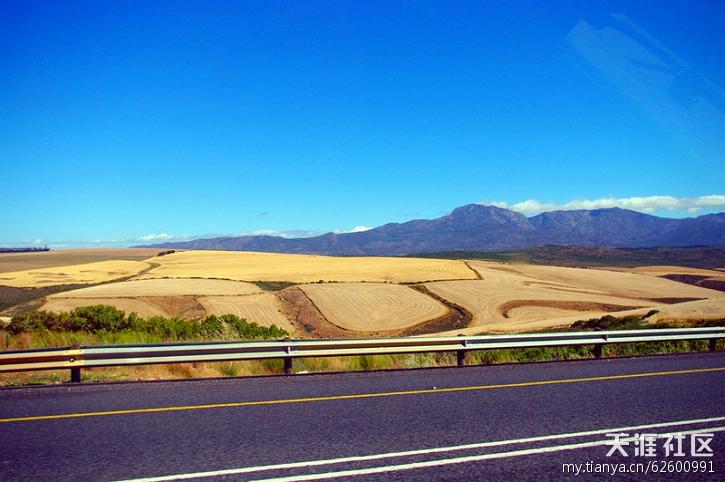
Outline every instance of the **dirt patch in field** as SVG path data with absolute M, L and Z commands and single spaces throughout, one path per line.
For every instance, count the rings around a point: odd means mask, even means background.
M 682 298 L 674 297 L 665 297 L 663 298 L 653 298 L 652 300 L 659 303 L 668 304 L 675 304 L 694 301 L 701 301 L 707 298 L 694 298 L 680 297 Z
M 698 286 L 723 292 L 725 292 L 725 279 L 721 278 L 710 278 L 700 281 L 698 284 Z
M 12 316 L 21 312 L 31 310 L 36 307 L 42 305 L 43 299 L 46 296 L 65 291 L 86 287 L 86 283 L 76 285 L 62 285 L 50 286 L 39 288 L 22 288 L 6 286 L 0 286 L 0 313 L 8 316 Z
M 638 306 L 627 306 L 612 304 L 583 301 L 569 301 L 547 300 L 513 300 L 500 305 L 499 310 L 504 317 L 508 318 L 510 311 L 516 308 L 527 307 L 532 306 L 572 311 L 590 311 L 613 312 L 629 310 L 639 308 Z
M 712 277 L 700 275 L 684 274 L 668 274 L 660 276 L 663 278 L 705 288 L 707 288 L 725 292 L 725 278 Z
M 165 312 L 178 317 L 190 319 L 198 319 L 206 316 L 206 311 L 202 305 L 192 296 L 166 296 L 162 297 L 143 297 L 148 301 L 159 307 Z
M 341 338 L 359 336 L 358 332 L 352 332 L 341 328 L 329 322 L 314 304 L 300 288 L 296 287 L 290 287 L 276 293 L 282 304 L 282 312 L 294 325 L 298 333 L 308 337 L 317 338 Z
M 253 283 L 258 286 L 261 290 L 266 291 L 280 291 L 284 289 L 295 285 L 295 283 L 284 281 L 254 281 Z
M 398 336 L 411 336 L 437 333 L 445 331 L 467 328 L 473 317 L 472 313 L 461 306 L 445 299 L 432 292 L 424 285 L 411 285 L 410 287 L 420 292 L 437 300 L 443 304 L 448 308 L 448 312 L 444 315 L 399 332 Z

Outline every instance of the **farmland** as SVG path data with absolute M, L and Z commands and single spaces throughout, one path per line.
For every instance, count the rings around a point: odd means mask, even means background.
M 660 266 L 587 269 L 489 261 L 375 257 L 336 257 L 245 252 L 187 251 L 158 256 L 156 250 L 118 251 L 118 257 L 135 257 L 0 273 L 0 296 L 10 297 L 2 317 L 33 309 L 66 312 L 82 306 L 105 304 L 146 317 L 161 316 L 197 319 L 210 315 L 234 314 L 262 326 L 278 325 L 297 337 L 328 337 L 383 336 L 408 334 L 510 332 L 566 326 L 578 320 L 607 315 L 644 314 L 657 309 L 650 321 L 721 319 L 725 317 L 725 293 L 700 283 L 699 279 L 712 283 L 725 278 L 721 270 Z M 48 253 L 25 253 L 29 256 L 41 256 Z M 83 251 L 73 254 L 83 259 Z
M 13 287 L 33 288 L 67 284 L 78 284 L 108 282 L 115 279 L 124 278 L 140 274 L 144 270 L 150 268 L 150 264 L 142 261 L 120 260 L 114 260 L 74 265 L 0 273 L 0 284 Z
M 53 298 L 93 298 L 158 296 L 224 295 L 222 296 L 243 295 L 261 292 L 255 284 L 227 280 L 205 279 L 145 279 L 99 285 L 66 292 L 51 296 Z
M 275 325 L 291 332 L 295 330 L 293 325 L 282 312 L 282 305 L 280 301 L 273 293 L 260 293 L 244 296 L 205 296 L 197 299 L 209 315 L 233 314 L 262 326 L 267 326 Z
M 18 253 L 0 253 L 0 273 L 30 270 L 90 263 L 104 261 L 124 260 L 141 261 L 157 255 L 161 250 L 150 248 L 129 248 L 117 249 L 106 248 L 102 249 L 76 249 L 57 251 Z
M 129 313 L 136 313 L 141 316 L 147 317 L 156 316 L 168 316 L 167 311 L 145 298 L 118 298 L 114 297 L 108 298 L 58 298 L 50 297 L 40 308 L 39 310 L 55 312 L 69 312 L 74 309 L 79 307 L 93 305 L 110 305 Z
M 600 270 L 530 265 L 526 264 L 504 265 L 494 262 L 472 261 L 468 263 L 479 273 L 482 279 L 473 281 L 453 281 L 426 284 L 432 292 L 461 305 L 473 313 L 473 320 L 468 331 L 475 331 L 476 326 L 491 332 L 520 331 L 567 324 L 583 317 L 597 317 L 609 313 L 624 313 L 636 309 L 670 310 L 674 317 L 681 318 L 684 312 L 671 311 L 676 302 L 683 303 L 694 300 L 721 299 L 722 293 L 650 275 Z M 704 317 L 710 317 L 715 313 L 702 304 L 700 312 L 696 304 L 687 311 L 690 319 L 695 312 Z
M 475 274 L 462 261 L 429 259 L 372 257 L 340 257 L 221 251 L 186 251 L 154 259 L 160 265 L 147 273 L 143 278 L 188 278 L 193 277 L 218 278 L 242 281 L 286 281 L 298 283 L 305 283 L 321 281 L 334 282 L 416 282 L 430 280 L 465 279 L 475 279 Z
M 364 332 L 369 331 L 379 331 L 400 330 L 446 314 L 447 308 L 436 300 L 406 286 L 390 284 L 372 283 L 345 283 L 343 284 L 324 284 L 302 285 L 302 289 L 310 298 L 331 323 L 348 330 Z

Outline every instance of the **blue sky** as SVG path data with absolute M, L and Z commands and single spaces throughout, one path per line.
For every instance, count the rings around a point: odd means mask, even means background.
M 0 158 L 1 173 L 0 244 L 48 243 L 52 246 L 137 244 L 141 240 L 259 232 L 300 234 L 367 227 L 422 217 L 436 217 L 468 202 L 496 203 L 530 214 L 543 210 L 619 205 L 670 217 L 725 211 L 725 65 L 721 56 L 725 39 L 725 4 L 717 1 L 563 2 L 394 2 L 225 2 L 44 2 L 4 0 L 0 5 Z

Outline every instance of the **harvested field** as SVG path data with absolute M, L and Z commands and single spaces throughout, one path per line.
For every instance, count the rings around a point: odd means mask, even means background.
M 653 306 L 657 303 L 588 293 L 574 293 L 554 288 L 524 285 L 522 279 L 516 279 L 512 274 L 511 279 L 436 282 L 426 284 L 427 288 L 438 295 L 465 308 L 473 314 L 472 326 L 480 326 L 491 331 L 519 331 L 531 321 L 545 320 L 553 315 L 557 317 L 578 312 L 590 317 L 606 313 L 600 307 L 614 305 L 623 307 L 640 306 Z
M 47 310 L 58 309 L 66 312 L 76 307 L 98 304 L 108 304 L 128 312 L 134 311 L 142 317 L 159 315 L 189 318 L 201 318 L 207 314 L 205 307 L 196 299 L 205 296 L 216 296 L 220 298 L 234 298 L 262 292 L 255 284 L 224 280 L 192 279 L 153 279 L 112 283 L 58 293 L 48 297 L 47 303 L 41 308 Z M 216 312 L 208 314 L 224 314 Z
M 720 320 L 725 322 L 725 297 L 717 297 L 710 299 L 691 301 L 670 305 L 659 305 L 654 308 L 659 312 L 646 319 L 651 322 L 663 321 L 672 322 L 685 322 L 707 320 Z M 569 326 L 577 321 L 600 317 L 580 313 L 580 314 L 527 323 L 526 330 L 558 326 Z M 607 313 L 619 318 L 629 316 L 645 316 L 652 308 L 648 307 L 637 309 Z
M 75 297 L 90 298 L 169 296 L 190 296 L 194 295 L 203 296 L 215 295 L 220 296 L 245 295 L 262 292 L 257 286 L 251 283 L 225 280 L 199 279 L 146 279 L 105 284 L 61 293 L 53 296 L 67 298 Z
M 122 260 L 141 261 L 155 256 L 163 250 L 148 248 L 123 248 L 121 249 L 78 249 L 42 252 L 20 253 L 0 253 L 0 273 L 46 268 L 115 260 Z
M 703 269 L 672 266 L 648 266 L 644 267 L 621 269 L 615 269 L 615 270 L 655 276 L 700 287 L 721 291 L 725 291 L 725 273 L 717 269 Z
M 632 273 L 627 273 L 604 270 L 533 265 L 507 265 L 503 268 L 499 264 L 476 261 L 470 261 L 470 265 L 479 272 L 484 279 L 495 279 L 502 268 L 512 275 L 517 275 L 531 281 L 551 283 L 563 285 L 568 289 L 572 289 L 624 298 L 650 299 L 665 298 L 706 298 L 718 295 L 715 291 L 693 286 L 688 286 L 662 278 Z
M 196 319 L 203 318 L 207 313 L 194 296 L 170 296 L 156 297 L 151 297 L 135 298 L 138 300 L 146 302 L 158 307 L 169 316 L 172 316 L 189 319 Z M 88 301 L 93 301 L 93 299 L 85 299 Z
M 676 274 L 693 275 L 711 277 L 725 276 L 725 273 L 716 269 L 695 268 L 678 266 L 644 266 L 640 267 L 612 267 L 600 268 L 602 269 L 612 271 L 617 271 L 656 276 L 662 276 Z
M 447 308 L 436 300 L 406 286 L 380 283 L 334 283 L 330 284 L 312 284 L 300 286 L 327 319 L 332 323 L 345 329 L 364 332 L 401 330 L 444 315 L 448 312 Z
M 565 315 L 571 312 L 593 311 L 606 312 L 614 312 L 634 309 L 637 307 L 586 301 L 546 300 L 514 300 L 504 303 L 499 306 L 499 310 L 502 315 L 507 318 L 520 319 L 541 319 L 543 314 L 550 318 L 552 314 L 560 313 Z
M 104 304 L 113 306 L 128 313 L 135 312 L 141 317 L 162 316 L 172 316 L 172 313 L 168 313 L 161 307 L 146 299 L 138 298 L 94 298 L 90 299 L 78 298 L 50 298 L 39 309 L 45 311 L 64 312 L 68 312 L 76 308 L 84 306 Z
M 49 311 L 67 312 L 79 307 L 103 304 L 113 306 L 128 313 L 134 312 L 141 317 L 163 316 L 168 317 L 180 317 L 190 319 L 201 318 L 207 314 L 202 306 L 194 296 L 160 296 L 138 297 L 74 297 L 52 296 L 47 298 L 45 302 L 39 309 Z
M 268 326 L 275 325 L 286 330 L 291 333 L 295 331 L 293 324 L 288 320 L 282 312 L 282 306 L 280 301 L 273 293 L 259 293 L 242 296 L 206 296 L 196 298 L 209 315 L 233 314 L 262 326 Z
M 186 251 L 153 259 L 160 265 L 147 273 L 141 278 L 184 278 L 195 277 L 228 279 L 242 281 L 285 281 L 303 283 L 320 281 L 355 282 L 415 282 L 432 280 L 475 279 L 477 275 L 461 261 L 431 259 L 368 257 L 336 257 L 247 252 L 209 251 Z
M 126 278 L 140 273 L 151 266 L 148 262 L 121 260 L 119 261 L 107 261 L 33 270 L 19 271 L 0 273 L 0 285 L 16 287 L 42 287 L 67 284 L 88 284 L 105 282 L 121 278 Z
M 282 311 L 287 319 L 291 320 L 298 334 L 315 338 L 347 338 L 355 336 L 356 333 L 341 328 L 328 321 L 320 312 L 305 293 L 297 286 L 284 289 L 277 294 L 282 304 Z
M 687 321 L 710 320 L 725 320 L 725 296 L 721 297 L 703 300 L 691 301 L 662 307 L 658 308 L 660 312 L 652 317 L 653 321 L 662 320 Z
M 565 322 L 596 317 L 611 313 L 617 316 L 633 308 L 656 309 L 675 314 L 674 308 L 689 303 L 694 299 L 721 298 L 723 293 L 696 286 L 691 286 L 654 276 L 601 270 L 529 265 L 503 265 L 491 262 L 471 261 L 470 265 L 478 271 L 483 279 L 476 281 L 451 281 L 431 283 L 425 285 L 434 293 L 471 311 L 474 316 L 471 326 L 479 326 L 488 331 L 518 331 L 558 326 Z M 676 301 L 687 303 L 667 304 Z M 699 304 L 695 308 L 709 305 Z

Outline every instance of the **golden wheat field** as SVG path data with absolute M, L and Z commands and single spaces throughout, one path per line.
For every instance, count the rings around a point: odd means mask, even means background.
M 301 288 L 330 322 L 346 330 L 359 331 L 379 331 L 398 330 L 417 325 L 423 322 L 445 315 L 448 310 L 444 305 L 432 298 L 406 286 L 391 284 L 369 283 L 333 283 L 329 284 L 314 284 L 302 285 Z
M 49 297 L 45 303 L 40 308 L 40 310 L 58 312 L 68 312 L 76 308 L 85 306 L 102 304 L 113 306 L 128 313 L 133 312 L 142 317 L 163 316 L 173 316 L 177 313 L 171 313 L 149 300 L 144 298 L 119 298 L 115 297 L 105 298 L 59 298 Z
M 98 298 L 154 296 L 191 296 L 214 295 L 223 296 L 244 295 L 261 292 L 259 288 L 251 283 L 226 280 L 204 279 L 145 279 L 111 283 L 68 291 L 51 296 L 51 298 Z
M 0 273 L 0 285 L 15 287 L 41 287 L 66 284 L 85 284 L 105 282 L 138 274 L 152 265 L 142 261 L 120 260 L 114 260 L 57 267 Z
M 298 283 L 306 283 L 320 281 L 355 282 L 363 281 L 374 282 L 413 282 L 430 280 L 473 279 L 475 274 L 464 262 L 452 260 L 405 258 L 367 257 L 340 257 L 244 252 L 212 251 L 186 251 L 153 259 L 159 265 L 145 274 L 142 278 L 157 278 L 161 277 L 180 278 L 199 277 L 228 279 L 242 281 L 286 281 Z
M 494 277 L 499 273 L 504 272 L 516 275 L 524 282 L 531 285 L 547 285 L 555 288 L 558 283 L 562 289 L 580 291 L 585 291 L 627 298 L 644 298 L 648 299 L 689 297 L 696 298 L 705 298 L 718 295 L 718 292 L 673 281 L 663 278 L 641 274 L 594 269 L 576 268 L 521 264 L 501 266 L 495 263 L 475 261 L 468 263 L 478 271 L 484 279 Z
M 233 314 L 262 326 L 268 326 L 275 325 L 286 330 L 291 333 L 295 331 L 294 327 L 282 312 L 280 300 L 272 293 L 259 293 L 250 295 L 236 296 L 204 296 L 197 299 L 208 315 Z
M 0 253 L 0 273 L 20 271 L 53 267 L 83 264 L 94 262 L 118 260 L 127 260 L 140 261 L 157 255 L 162 250 L 151 248 L 87 248 L 83 249 L 72 249 L 56 251 L 21 253 Z
M 478 326 L 490 331 L 516 331 L 560 325 L 607 314 L 623 314 L 635 308 L 668 309 L 673 316 L 677 314 L 671 302 L 692 299 L 722 299 L 723 293 L 652 276 L 611 271 L 529 265 L 503 265 L 498 263 L 473 261 L 469 264 L 480 273 L 482 280 L 435 282 L 426 285 L 430 290 L 443 298 L 463 306 L 473 314 L 472 326 Z M 718 317 L 717 310 L 705 309 L 710 305 L 702 304 L 689 309 L 689 316 Z
M 601 268 L 611 271 L 618 271 L 629 272 L 639 274 L 645 274 L 654 276 L 675 275 L 681 274 L 686 275 L 704 276 L 711 277 L 725 277 L 725 272 L 718 269 L 709 269 L 661 265 L 655 265 L 653 266 L 648 266 L 629 268 L 631 267 L 615 267 Z

